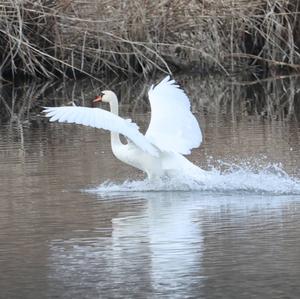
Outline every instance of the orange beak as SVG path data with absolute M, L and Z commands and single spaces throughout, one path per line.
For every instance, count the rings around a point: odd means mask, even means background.
M 102 96 L 96 96 L 97 97 L 93 100 L 94 104 L 96 102 L 101 102 L 102 100 Z

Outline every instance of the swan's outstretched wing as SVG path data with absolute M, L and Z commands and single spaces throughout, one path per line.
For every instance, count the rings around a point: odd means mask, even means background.
M 191 149 L 199 146 L 202 141 L 202 134 L 198 123 L 196 119 L 190 111 L 190 101 L 182 89 L 178 86 L 174 80 L 170 80 L 169 75 L 153 88 L 153 84 L 148 92 L 151 108 L 151 120 L 145 136 L 161 150 L 177 152 L 183 154 L 189 154 Z
M 154 156 L 158 156 L 158 151 L 149 141 L 145 136 L 140 133 L 137 125 L 114 114 L 105 110 L 98 108 L 92 108 L 76 106 L 65 106 L 61 107 L 46 107 L 43 111 L 46 115 L 52 122 L 57 121 L 59 122 L 74 123 L 83 125 L 107 130 L 119 133 L 123 135 L 129 139 L 144 151 Z

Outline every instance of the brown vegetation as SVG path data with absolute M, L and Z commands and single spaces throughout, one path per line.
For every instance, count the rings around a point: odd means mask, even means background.
M 300 40 L 296 30 L 300 25 L 299 17 L 300 11 L 299 0 L 220 0 L 181 0 L 169 1 L 147 0 L 141 1 L 101 0 L 59 0 L 55 1 L 43 0 L 2 0 L 0 4 L 0 71 L 2 76 L 23 74 L 36 77 L 75 76 L 81 73 L 97 77 L 104 72 L 111 71 L 115 73 L 142 73 L 146 74 L 155 69 L 167 71 L 171 68 L 182 69 L 186 68 L 203 72 L 213 69 L 228 73 L 238 71 L 252 65 L 259 66 L 272 71 L 279 67 L 299 70 L 300 56 L 299 52 Z

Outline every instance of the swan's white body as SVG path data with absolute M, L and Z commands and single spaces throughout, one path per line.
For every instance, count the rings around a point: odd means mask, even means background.
M 155 87 L 151 86 L 149 93 L 149 98 L 152 112 L 149 127 L 145 135 L 140 133 L 136 124 L 122 118 L 118 117 L 118 103 L 117 96 L 111 91 L 104 91 L 98 101 L 109 102 L 111 112 L 97 108 L 78 107 L 74 106 L 54 107 L 47 107 L 44 111 L 51 121 L 74 123 L 110 130 L 111 132 L 111 145 L 113 153 L 119 160 L 143 171 L 147 174 L 150 179 L 168 176 L 183 175 L 197 178 L 204 176 L 204 171 L 185 158 L 182 154 L 189 154 L 191 149 L 199 146 L 202 140 L 202 136 L 200 128 L 197 121 L 191 112 L 189 100 L 183 91 L 168 76 Z M 120 134 L 124 135 L 128 139 L 128 144 L 123 144 L 120 139 Z

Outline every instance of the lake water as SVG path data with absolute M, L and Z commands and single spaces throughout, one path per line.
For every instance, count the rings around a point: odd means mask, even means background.
M 133 118 L 145 131 L 150 115 L 145 93 L 150 84 L 142 81 L 95 83 L 87 80 L 57 84 L 24 84 L 14 88 L 8 85 L 1 87 L 0 174 L 0 298 L 213 298 L 300 298 L 300 84 L 297 78 L 261 81 L 256 83 L 230 82 L 223 78 L 177 77 L 192 100 L 193 111 L 201 123 L 204 139 L 202 146 L 194 151 L 189 159 L 209 172 L 212 178 L 203 184 L 187 181 L 174 181 L 149 183 L 140 172 L 116 160 L 111 153 L 109 134 L 104 131 L 78 126 L 50 123 L 39 114 L 43 105 L 58 106 L 74 100 L 89 107 L 90 101 L 101 89 L 115 89 L 122 98 L 121 116 Z

